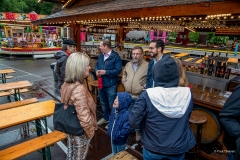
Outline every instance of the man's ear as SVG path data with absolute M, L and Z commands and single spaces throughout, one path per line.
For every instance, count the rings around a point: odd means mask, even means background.
M 158 47 L 157 51 L 158 49 L 158 52 L 161 52 L 162 48 L 161 50 L 161 47 Z
M 68 45 L 67 45 L 67 49 L 68 51 L 70 46 Z

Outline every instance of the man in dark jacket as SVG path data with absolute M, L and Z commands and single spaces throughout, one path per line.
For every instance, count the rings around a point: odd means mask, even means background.
M 146 88 L 150 88 L 154 87 L 154 83 L 152 75 L 152 69 L 153 67 L 156 63 L 157 62 L 163 57 L 166 55 L 163 55 L 164 45 L 164 44 L 163 40 L 159 39 L 156 40 L 152 40 L 150 43 L 149 48 L 149 53 L 153 59 L 149 62 L 148 67 L 147 77 L 146 84 Z
M 143 150 L 143 154 L 144 160 L 148 160 L 157 159 L 161 160 L 166 159 L 183 160 L 186 152 L 190 149 L 195 146 L 195 138 L 191 129 L 189 125 L 189 120 L 191 112 L 193 108 L 193 100 L 190 88 L 186 86 L 186 84 L 181 87 L 179 85 L 180 79 L 183 80 L 184 76 L 180 76 L 183 74 L 179 74 L 178 66 L 175 60 L 169 56 L 165 56 L 158 62 L 154 65 L 152 74 L 154 82 L 154 88 L 149 88 L 142 92 L 142 93 L 136 101 L 129 116 L 129 122 L 131 127 L 136 128 L 141 128 L 141 141 L 144 147 Z
M 236 157 L 239 156 L 239 152 L 237 155 L 237 151 L 240 152 L 240 106 L 240 85 L 236 86 L 238 87 L 235 87 L 230 97 L 228 98 L 219 114 L 219 119 L 222 124 L 223 125 L 226 132 L 225 132 L 223 140 L 224 144 L 228 150 L 227 151 L 229 160 L 240 160 Z M 238 145 L 238 149 L 237 147 Z
M 71 56 L 69 55 L 76 51 L 76 43 L 73 41 L 69 39 L 67 39 L 63 41 L 62 47 L 62 51 L 56 52 L 54 56 L 54 57 L 57 61 L 57 63 L 55 67 L 55 72 L 58 77 L 57 92 L 60 93 L 60 91 L 61 87 L 64 82 L 65 74 L 65 68 L 68 56 Z
M 120 57 L 117 52 L 113 51 L 111 48 L 111 41 L 107 39 L 101 41 L 99 47 L 102 53 L 102 54 L 99 55 L 95 68 L 95 72 L 97 77 L 101 77 L 103 86 L 102 89 L 99 89 L 99 95 L 102 106 L 103 116 L 103 118 L 99 120 L 97 124 L 100 125 L 105 124 L 103 123 L 108 123 L 109 117 L 113 103 L 114 100 L 116 96 L 118 81 L 118 75 L 121 73 L 122 69 L 122 61 Z

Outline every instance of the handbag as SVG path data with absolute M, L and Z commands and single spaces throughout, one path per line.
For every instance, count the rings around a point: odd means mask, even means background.
M 78 85 L 76 85 L 72 90 L 66 105 L 68 105 L 67 109 L 64 109 L 64 107 L 65 103 L 56 103 L 55 106 L 53 117 L 53 119 L 54 129 L 68 134 L 79 136 L 83 135 L 84 131 L 80 124 L 75 108 L 73 105 L 69 105 L 69 100 L 72 94 L 72 93 Z

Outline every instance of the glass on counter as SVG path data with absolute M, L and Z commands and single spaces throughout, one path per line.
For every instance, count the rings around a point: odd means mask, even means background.
M 191 66 L 190 71 L 193 72 L 195 71 L 194 66 Z
M 204 68 L 204 70 L 203 74 L 206 75 L 207 73 L 207 68 Z

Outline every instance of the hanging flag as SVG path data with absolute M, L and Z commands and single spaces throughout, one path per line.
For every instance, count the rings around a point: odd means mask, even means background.
M 42 34 L 42 27 L 39 27 L 39 33 Z

